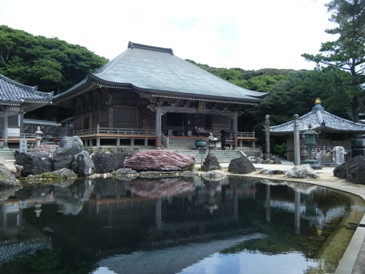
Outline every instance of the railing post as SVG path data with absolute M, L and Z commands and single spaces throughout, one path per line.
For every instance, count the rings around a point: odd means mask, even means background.
M 99 134 L 99 124 L 97 124 L 97 134 Z

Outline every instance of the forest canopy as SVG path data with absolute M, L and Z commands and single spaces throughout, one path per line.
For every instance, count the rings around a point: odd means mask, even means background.
M 31 86 L 38 86 L 38 90 L 46 92 L 54 91 L 57 94 L 69 88 L 80 81 L 85 78 L 88 73 L 93 71 L 105 64 L 108 60 L 95 54 L 84 47 L 77 45 L 70 44 L 56 38 L 47 38 L 43 36 L 34 36 L 24 31 L 15 29 L 2 25 L 0 28 L 0 74 L 8 77 L 20 83 Z

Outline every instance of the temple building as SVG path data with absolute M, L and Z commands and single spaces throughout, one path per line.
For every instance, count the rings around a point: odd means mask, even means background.
M 300 135 L 311 127 L 311 129 L 317 132 L 315 150 L 324 154 L 328 154 L 330 159 L 332 149 L 337 146 L 342 146 L 347 152 L 351 152 L 353 147 L 352 144 L 353 137 L 356 135 L 360 135 L 365 133 L 365 124 L 355 122 L 341 118 L 326 111 L 324 107 L 321 105 L 321 101 L 318 97 L 315 101 L 315 105 L 312 109 L 312 111 L 298 118 L 298 124 Z M 280 125 L 271 126 L 269 131 L 271 136 L 287 136 L 287 159 L 294 161 L 294 122 L 293 120 Z
M 73 116 L 68 119 L 66 124 L 73 127 L 73 135 L 80 136 L 86 146 L 114 145 L 118 146 L 126 142 L 132 146 L 137 142 L 141 142 L 146 146 L 151 143 L 156 147 L 168 147 L 167 137 L 190 137 L 203 135 L 207 136 L 211 132 L 218 134 L 222 130 L 231 132 L 235 147 L 241 141 L 254 141 L 256 137 L 238 133 L 238 118 L 242 113 L 245 106 L 261 104 L 267 93 L 253 91 L 242 88 L 221 79 L 191 63 L 174 55 L 172 49 L 145 45 L 129 42 L 128 49 L 96 71 L 87 75 L 85 79 L 66 91 L 55 96 L 53 101 L 55 105 L 68 108 L 73 110 Z
M 19 139 L 24 132 L 24 114 L 44 106 L 52 103 L 53 92 L 44 92 L 38 91 L 36 86 L 29 86 L 21 84 L 0 74 L 0 126 L 2 134 L 1 139 L 2 143 L 1 148 L 8 148 L 9 141 L 14 141 L 18 146 Z

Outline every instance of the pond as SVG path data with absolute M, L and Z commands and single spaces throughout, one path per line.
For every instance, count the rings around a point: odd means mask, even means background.
M 304 183 L 232 176 L 219 181 L 208 181 L 198 177 L 122 180 L 109 178 L 88 180 L 78 180 L 61 184 L 26 186 L 8 195 L 7 200 L 1 202 L 0 251 L 0 273 L 216 273 L 333 273 L 346 247 L 329 248 L 340 226 L 349 215 L 353 201 L 348 195 L 334 190 Z

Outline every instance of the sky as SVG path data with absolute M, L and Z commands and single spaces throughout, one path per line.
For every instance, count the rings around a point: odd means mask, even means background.
M 333 37 L 325 33 L 325 29 L 334 27 L 328 20 L 330 16 L 324 4 L 330 0 L 205 0 L 101 0 L 0 0 L 0 25 L 6 25 L 14 29 L 23 30 L 34 35 L 40 35 L 50 38 L 54 37 L 69 43 L 83 46 L 98 55 L 111 60 L 127 49 L 129 41 L 158 47 L 171 48 L 176 56 L 213 67 L 240 68 L 247 70 L 256 70 L 265 68 L 302 69 L 313 69 L 315 64 L 304 59 L 301 54 L 305 53 L 318 54 L 322 42 L 330 41 Z

